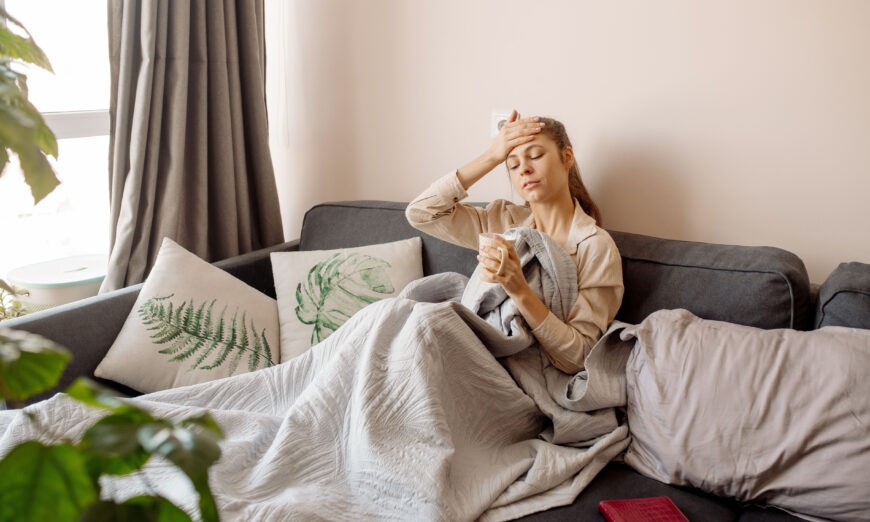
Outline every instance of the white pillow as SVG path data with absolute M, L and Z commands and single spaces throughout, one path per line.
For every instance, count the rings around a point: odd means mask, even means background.
M 636 327 L 628 327 L 620 336 L 637 340 L 626 367 L 628 423 L 632 438 L 624 461 L 643 474 L 666 483 L 693 486 L 714 494 L 744 501 L 774 505 L 798 514 L 837 520 L 870 520 L 870 377 L 870 330 L 831 327 L 805 332 L 787 329 L 767 330 L 698 318 L 685 310 L 656 311 Z
M 274 365 L 280 363 L 279 330 L 276 301 L 226 272 L 201 259 L 166 237 L 162 244 L 155 264 L 147 278 L 130 313 L 113 345 L 94 372 L 97 377 L 107 378 L 145 393 L 207 381 Z
M 287 361 L 303 353 L 309 348 L 323 340 L 342 325 L 349 317 L 370 303 L 398 295 L 408 283 L 423 276 L 422 259 L 422 240 L 418 237 L 394 242 L 344 249 L 271 253 L 271 259 L 276 291 L 280 329 L 281 361 Z

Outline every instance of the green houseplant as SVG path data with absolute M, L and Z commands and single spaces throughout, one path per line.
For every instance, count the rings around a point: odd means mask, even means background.
M 27 295 L 27 291 L 11 285 L 0 279 L 0 321 L 21 316 L 25 313 L 24 307 L 17 297 L 23 295 Z
M 142 467 L 153 457 L 168 460 L 189 478 L 199 496 L 198 515 L 205 522 L 219 520 L 217 508 L 208 484 L 208 469 L 220 456 L 221 430 L 208 414 L 171 421 L 155 418 L 146 411 L 117 397 L 87 380 L 79 379 L 66 392 L 73 398 L 106 414 L 86 430 L 79 441 L 65 440 L 51 444 L 28 440 L 16 446 L 0 458 L 0 522 L 18 520 L 128 520 L 189 521 L 191 517 L 165 498 L 156 494 L 142 475 L 143 484 L 152 492 L 119 502 L 102 498 L 101 477 L 141 474 Z M 46 156 L 57 157 L 57 141 L 38 111 L 28 100 L 26 75 L 13 69 L 15 63 L 26 63 L 51 70 L 50 62 L 22 24 L 10 16 L 0 3 L 0 146 L 0 177 L 13 157 L 17 157 L 36 204 L 60 184 Z M 27 398 L 56 386 L 71 356 L 68 350 L 43 337 L 30 333 L 0 328 L 0 410 L 8 403 L 14 407 L 21 406 Z M 19 291 L 0 279 L 2 320 L 22 312 L 12 300 Z M 29 422 L 39 423 L 38 418 L 24 410 Z M 9 24 L 17 28 L 21 35 L 11 30 Z
M 199 516 L 205 522 L 219 520 L 217 508 L 208 483 L 208 469 L 220 456 L 221 430 L 208 414 L 171 421 L 155 418 L 144 410 L 117 397 L 87 380 L 79 379 L 66 391 L 74 399 L 104 411 L 106 415 L 89 427 L 79 441 L 66 440 L 51 444 L 28 440 L 16 446 L 0 460 L 0 521 L 35 520 L 69 521 L 84 520 L 124 520 L 191 521 L 191 517 L 164 497 L 153 492 L 118 502 L 101 498 L 101 478 L 140 473 L 143 466 L 153 457 L 163 458 L 176 466 L 188 477 L 199 495 Z M 30 396 L 55 387 L 70 357 L 69 351 L 47 339 L 31 333 L 0 328 L 0 400 L 16 405 Z M 143 474 L 143 485 L 151 489 Z M 30 422 L 39 422 L 35 416 L 30 416 Z
M 17 157 L 26 183 L 30 187 L 35 205 L 49 194 L 60 182 L 57 178 L 47 156 L 57 157 L 58 149 L 56 138 L 37 109 L 28 101 L 27 76 L 12 67 L 17 64 L 30 64 L 51 71 L 50 61 L 21 23 L 9 15 L 0 3 L 0 177 L 4 174 L 13 157 Z M 15 317 L 24 313 L 21 304 L 16 298 L 18 292 L 0 278 L 0 320 Z M 17 34 L 10 28 L 10 24 L 24 35 Z
M 0 26 L 0 146 L 0 176 L 2 176 L 13 155 L 17 156 L 26 182 L 30 188 L 35 204 L 49 194 L 60 182 L 57 178 L 47 156 L 57 157 L 58 151 L 57 141 L 38 110 L 28 101 L 27 76 L 14 69 L 12 65 L 26 63 L 52 71 L 49 60 L 22 24 L 12 17 L 0 5 L 0 17 L 4 21 Z M 17 34 L 10 29 L 10 24 L 23 32 L 24 36 Z

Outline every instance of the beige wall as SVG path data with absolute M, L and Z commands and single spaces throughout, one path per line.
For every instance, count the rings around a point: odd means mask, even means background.
M 821 282 L 841 260 L 870 261 L 870 105 L 870 0 L 625 0 L 621 1 L 521 0 L 267 0 L 272 138 L 287 237 L 297 237 L 303 211 L 319 201 L 343 199 L 409 200 L 436 177 L 451 170 L 483 150 L 489 142 L 489 121 L 492 110 L 518 108 L 522 113 L 550 115 L 567 124 L 586 183 L 604 213 L 605 227 L 663 237 L 735 244 L 776 246 L 795 252 L 806 262 L 812 282 Z M 503 171 L 494 172 L 471 190 L 475 201 L 511 196 Z

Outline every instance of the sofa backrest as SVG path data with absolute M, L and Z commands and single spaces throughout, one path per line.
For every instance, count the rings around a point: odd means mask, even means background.
M 622 232 L 610 231 L 620 251 L 623 263 L 625 294 L 619 316 L 625 322 L 636 323 L 658 309 L 686 308 L 699 317 L 764 328 L 793 328 L 803 330 L 812 328 L 813 306 L 808 276 L 803 262 L 795 254 L 778 248 L 757 246 L 739 246 L 672 240 Z
M 684 308 L 703 318 L 726 321 L 765 328 L 810 329 L 814 313 L 808 278 L 803 262 L 793 254 L 777 248 L 732 246 L 672 240 L 611 231 L 623 258 L 625 297 L 617 318 L 634 324 L 656 310 L 666 308 Z M 423 240 L 424 275 L 454 270 L 469 276 L 476 266 L 475 251 L 454 245 L 419 232 L 407 223 L 404 213 L 407 203 L 378 201 L 327 202 L 313 207 L 305 214 L 299 242 L 299 250 L 321 250 L 381 243 L 418 236 Z
M 349 201 L 318 204 L 308 210 L 304 217 L 299 242 L 299 250 L 323 250 L 383 243 L 420 236 L 423 243 L 423 267 L 424 275 L 452 271 L 470 275 L 477 264 L 475 251 L 454 245 L 420 232 L 412 227 L 407 221 L 404 213 L 407 203 L 376 201 Z

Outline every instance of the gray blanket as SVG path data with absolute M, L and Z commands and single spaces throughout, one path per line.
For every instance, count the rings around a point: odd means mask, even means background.
M 510 301 L 495 304 L 497 288 L 485 288 L 454 275 L 441 275 L 415 282 L 402 296 L 370 305 L 321 343 L 304 354 L 277 367 L 192 386 L 158 392 L 131 400 L 159 416 L 178 417 L 209 410 L 226 433 L 222 455 L 209 478 L 224 520 L 506 520 L 571 502 L 601 468 L 628 445 L 627 426 L 618 424 L 612 407 L 624 404 L 624 349 L 599 342 L 587 361 L 587 372 L 573 376 L 561 374 L 548 363 Z M 0 417 L 0 454 L 24 439 L 57 440 L 77 436 L 101 414 L 60 395 L 28 408 L 51 433 L 39 433 L 24 415 Z M 550 306 L 577 282 L 563 283 L 577 270 L 566 254 L 534 232 L 516 244 L 529 276 Z M 192 511 L 197 500 L 183 475 L 156 459 L 144 468 L 158 492 Z M 106 489 L 122 499 L 143 492 L 141 479 L 114 479 Z M 567 315 L 571 296 L 558 307 Z M 479 303 L 476 312 L 461 302 Z

